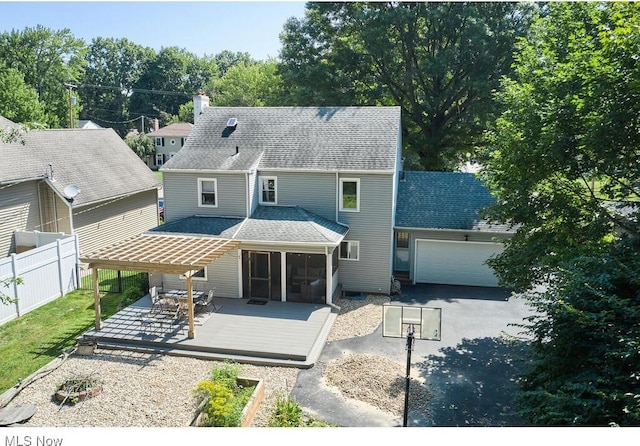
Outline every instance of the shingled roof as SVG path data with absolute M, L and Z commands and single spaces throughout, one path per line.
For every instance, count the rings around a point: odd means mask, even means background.
M 183 122 L 173 123 L 154 131 L 148 133 L 147 136 L 152 138 L 155 137 L 173 136 L 178 137 L 184 137 L 189 136 L 194 124 Z
M 81 192 L 72 203 L 74 207 L 81 206 L 159 187 L 160 183 L 154 174 L 144 163 L 112 129 L 52 129 L 50 130 L 30 130 L 21 135 L 20 140 L 9 143 L 0 142 L 0 153 L 3 160 L 0 164 L 0 183 L 8 183 L 37 178 L 49 178 L 51 185 L 62 195 L 65 186 L 72 184 L 79 186 Z
M 400 107 L 208 107 L 199 117 L 185 145 L 161 170 L 183 169 L 238 170 L 260 169 L 346 171 L 378 171 L 391 172 L 395 170 L 400 141 Z M 237 126 L 227 126 L 230 118 L 236 118 Z
M 323 244 L 335 245 L 341 241 L 348 231 L 348 227 L 324 218 L 297 206 L 290 207 L 282 206 L 258 206 L 251 217 L 247 219 L 241 218 L 194 216 L 184 218 L 156 227 L 148 232 L 153 233 L 192 234 L 204 236 L 213 236 L 242 241 Z
M 464 230 L 475 230 L 491 232 L 510 232 L 508 225 L 491 225 L 480 218 L 478 211 L 496 201 L 489 191 L 473 173 L 414 171 L 403 172 L 404 177 L 399 183 L 396 216 L 396 227 L 403 228 Z

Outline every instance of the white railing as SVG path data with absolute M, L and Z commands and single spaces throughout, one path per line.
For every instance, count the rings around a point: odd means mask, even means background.
M 23 315 L 77 288 L 78 280 L 78 242 L 77 235 L 66 235 L 51 243 L 19 254 L 12 254 L 8 257 L 0 260 L 0 284 L 8 281 L 8 287 L 1 286 L 0 292 L 12 299 L 18 299 L 15 303 L 4 304 L 0 303 L 0 325 Z M 15 283 L 12 279 L 20 278 L 22 283 Z

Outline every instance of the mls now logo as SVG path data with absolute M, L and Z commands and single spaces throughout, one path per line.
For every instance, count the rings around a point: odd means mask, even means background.
M 24 437 L 16 436 L 6 436 L 4 446 L 62 446 L 63 438 L 54 438 L 43 436 L 22 436 Z

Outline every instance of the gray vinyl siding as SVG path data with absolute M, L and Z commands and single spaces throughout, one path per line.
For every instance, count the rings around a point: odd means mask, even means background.
M 336 217 L 336 177 L 335 173 L 291 172 L 260 172 L 258 175 L 265 176 L 277 177 L 277 201 L 279 206 L 298 206 L 323 217 L 334 221 Z
M 192 280 L 192 284 L 194 289 L 203 291 L 207 293 L 210 289 L 214 289 L 214 297 L 238 298 L 240 296 L 239 283 L 239 263 L 238 259 L 240 251 L 236 250 L 230 252 L 219 258 L 207 266 L 207 281 Z M 164 290 L 177 289 L 186 289 L 186 280 L 175 274 L 162 274 L 162 286 Z
M 339 221 L 350 226 L 345 241 L 359 241 L 359 260 L 339 260 L 340 281 L 345 291 L 356 291 L 388 294 L 390 290 L 390 279 L 392 272 L 393 214 L 394 201 L 393 192 L 394 175 L 341 174 L 340 178 L 360 178 L 360 212 L 339 212 Z
M 9 186 L 5 186 L 0 189 L 0 256 L 5 257 L 16 251 L 13 241 L 13 234 L 15 230 L 39 230 L 40 222 L 37 181 L 30 181 Z
M 139 234 L 152 228 L 158 226 L 157 199 L 157 190 L 155 189 L 114 200 L 74 209 L 73 219 L 75 231 L 79 237 L 80 252 L 85 255 Z
M 428 229 L 423 230 L 396 228 L 396 232 L 409 232 L 409 269 L 410 277 L 413 278 L 415 269 L 415 245 L 417 239 L 426 240 L 465 241 L 465 234 L 467 237 L 467 241 L 474 242 L 498 242 L 512 236 L 514 234 L 471 231 L 428 230 Z
M 39 182 L 39 189 L 41 220 L 41 226 L 35 229 L 45 232 L 61 232 L 71 234 L 71 225 L 69 208 L 69 204 L 58 195 L 44 182 Z
M 164 181 L 165 213 L 165 221 L 169 222 L 195 215 L 230 217 L 245 217 L 247 212 L 246 207 L 246 175 L 242 173 L 233 173 L 229 174 L 217 172 L 213 173 L 184 173 L 165 171 L 163 175 Z M 199 201 L 198 190 L 198 178 L 217 179 L 217 207 L 202 207 L 198 206 Z

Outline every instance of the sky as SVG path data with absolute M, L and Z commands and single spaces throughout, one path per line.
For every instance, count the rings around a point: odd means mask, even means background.
M 159 50 L 163 47 L 178 46 L 200 57 L 217 54 L 222 51 L 247 52 L 256 60 L 265 60 L 270 57 L 277 58 L 281 47 L 279 36 L 287 19 L 291 17 L 304 18 L 304 2 L 296 1 L 106 1 L 99 2 L 83 1 L 10 1 L 0 0 L 0 33 L 42 25 L 55 31 L 68 28 L 75 37 L 82 39 L 89 45 L 94 37 L 115 38 L 126 38 L 136 44 Z

